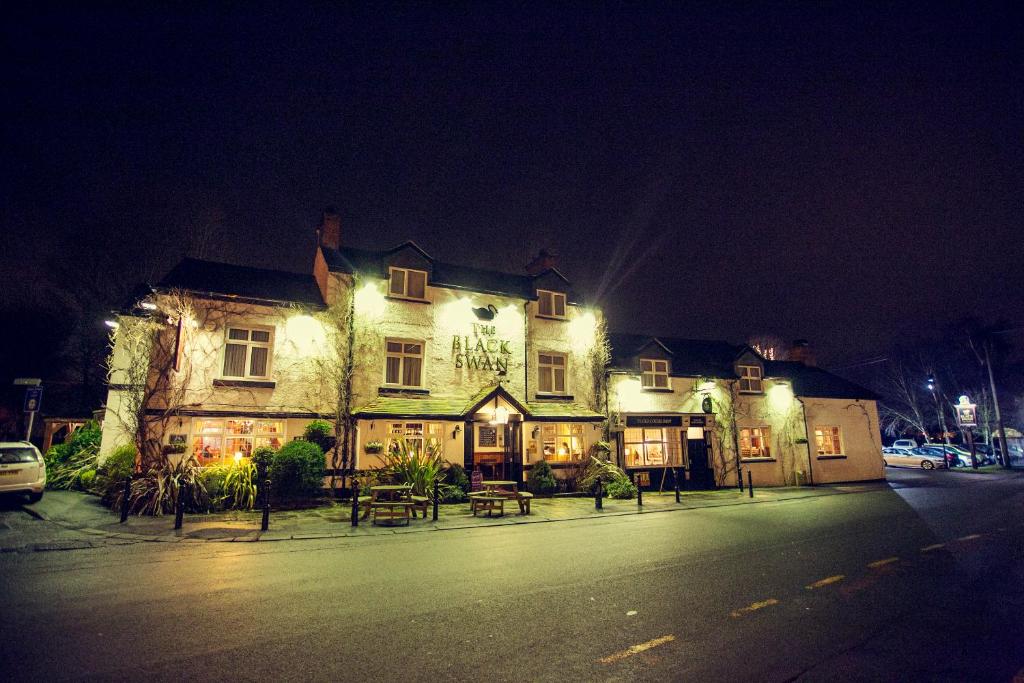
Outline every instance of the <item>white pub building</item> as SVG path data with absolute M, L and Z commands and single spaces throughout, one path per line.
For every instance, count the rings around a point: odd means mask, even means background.
M 585 303 L 545 251 L 517 275 L 439 261 L 411 241 L 379 252 L 343 246 L 340 215 L 328 208 L 323 217 L 311 276 L 186 259 L 121 313 L 114 343 L 101 451 L 135 440 L 141 420 L 152 446 L 190 454 L 205 465 L 299 437 L 311 419 L 340 421 L 345 462 L 328 460 L 327 468 L 367 470 L 381 464 L 380 451 L 396 438 L 440 447 L 445 459 L 488 477 L 522 480 L 531 466 L 543 459 L 558 471 L 587 458 L 596 442 L 611 442 L 613 458 L 653 489 L 679 476 L 690 486 L 732 485 L 745 468 L 754 474 L 755 483 L 770 485 L 882 478 L 883 474 L 874 395 L 803 362 L 767 362 L 750 349 L 712 342 L 606 334 L 602 311 Z M 131 333 L 142 325 L 156 330 L 154 341 L 141 343 Z

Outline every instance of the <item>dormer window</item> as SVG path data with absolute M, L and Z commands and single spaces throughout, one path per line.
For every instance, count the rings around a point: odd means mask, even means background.
M 404 268 L 390 267 L 390 276 L 389 294 L 394 297 L 420 300 L 425 300 L 427 275 L 425 271 Z
M 665 389 L 669 388 L 669 366 L 668 361 L 655 359 L 641 359 L 640 363 L 642 387 L 652 389 Z
M 761 367 L 754 365 L 738 365 L 739 383 L 739 391 L 742 393 L 763 393 L 763 384 L 762 371 Z
M 544 290 L 537 290 L 538 298 L 538 315 L 545 317 L 562 318 L 566 318 L 566 294 Z

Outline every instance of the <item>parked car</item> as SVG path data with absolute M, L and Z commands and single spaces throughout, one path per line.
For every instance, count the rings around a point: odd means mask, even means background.
M 912 449 L 918 446 L 917 442 L 913 439 L 897 439 L 892 445 L 892 447 L 897 448 Z
M 30 502 L 37 502 L 42 498 L 46 480 L 46 471 L 44 459 L 39 450 L 29 442 L 0 442 L 0 493 L 28 494 Z
M 930 443 L 920 447 L 928 452 L 946 457 L 949 465 L 951 466 L 972 467 L 972 462 L 970 452 L 956 446 L 951 445 Z
M 883 461 L 886 466 L 918 467 L 928 470 L 948 467 L 944 455 L 925 451 L 919 448 L 906 448 L 891 447 L 882 449 Z

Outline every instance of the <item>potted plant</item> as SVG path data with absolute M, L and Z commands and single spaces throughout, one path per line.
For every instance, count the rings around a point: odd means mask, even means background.
M 378 454 L 382 452 L 384 447 L 382 441 L 372 440 L 374 441 L 369 441 L 364 444 L 364 451 L 368 454 Z

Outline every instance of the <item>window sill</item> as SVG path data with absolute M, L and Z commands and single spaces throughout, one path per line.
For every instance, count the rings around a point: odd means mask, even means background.
M 550 393 L 535 393 L 535 399 L 538 400 L 565 401 L 574 401 L 574 395 Z
M 568 322 L 568 318 L 564 317 L 548 315 L 543 315 L 538 313 L 535 317 L 539 319 L 549 320 L 563 322 Z
M 775 462 L 777 458 L 771 457 L 757 457 L 753 458 L 741 458 L 741 463 L 747 463 L 770 462 Z
M 395 387 L 378 387 L 378 395 L 429 395 L 429 390 L 421 388 Z
M 426 299 L 421 299 L 408 297 L 404 297 L 392 294 L 389 294 L 384 297 L 389 300 L 398 301 L 411 303 L 424 304 L 431 304 L 431 301 Z
M 646 387 L 643 387 L 641 390 L 642 392 L 651 393 L 674 393 L 674 390 L 670 388 Z
M 844 454 L 836 454 L 834 455 L 818 455 L 815 457 L 819 460 L 846 459 L 848 457 Z
M 225 378 L 213 379 L 213 387 L 219 387 L 242 388 L 249 388 L 272 389 L 276 387 L 276 382 L 273 380 L 237 379 Z
M 764 395 L 764 391 L 747 391 L 741 390 L 737 392 L 742 395 Z

